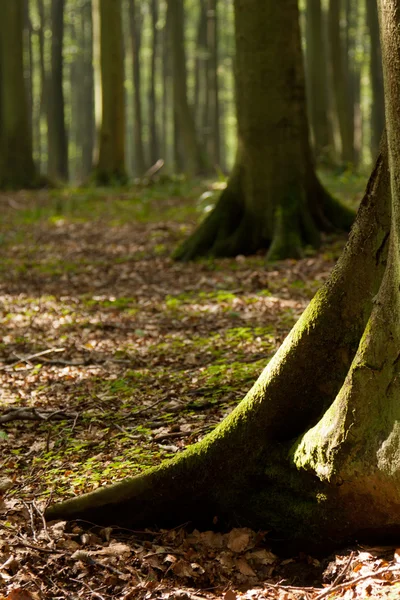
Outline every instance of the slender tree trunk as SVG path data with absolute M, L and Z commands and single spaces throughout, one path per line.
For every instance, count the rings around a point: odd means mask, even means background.
M 170 33 L 173 80 L 173 94 L 176 120 L 178 129 L 185 155 L 185 164 L 187 173 L 191 175 L 203 173 L 206 169 L 206 159 L 204 153 L 199 144 L 196 133 L 194 120 L 192 112 L 188 103 L 187 94 L 186 71 L 184 36 L 184 11 L 183 0 L 168 0 L 167 9 L 168 13 L 167 17 L 169 33 Z
M 24 44 L 27 61 L 25 61 L 25 74 L 24 76 L 26 84 L 26 88 L 28 108 L 28 115 L 30 127 L 32 131 L 33 119 L 33 76 L 34 68 L 32 42 L 32 25 L 30 17 L 29 4 L 28 0 L 24 0 Z
M 39 51 L 40 75 L 40 103 L 38 119 L 38 126 L 39 154 L 43 159 L 43 169 L 47 169 L 48 159 L 47 136 L 42 136 L 42 128 L 41 126 L 42 120 L 46 120 L 46 129 L 47 127 L 47 102 L 48 98 L 47 87 L 47 76 L 45 62 L 45 53 L 44 46 L 46 22 L 46 18 L 43 0 L 37 0 L 38 11 L 39 15 L 39 27 L 38 31 Z
M 197 27 L 196 44 L 195 77 L 194 104 L 194 111 L 196 127 L 202 142 L 206 141 L 207 133 L 204 122 L 204 114 L 208 115 L 206 106 L 208 98 L 207 87 L 207 81 L 205 65 L 205 59 L 207 51 L 207 9 L 206 0 L 199 1 L 199 14 Z
M 381 53 L 379 34 L 379 24 L 376 4 L 376 0 L 366 0 L 367 17 L 367 21 L 370 37 L 370 78 L 372 93 L 371 118 L 371 154 L 373 158 L 377 155 L 380 137 L 384 127 L 385 121 L 385 110 L 383 88 L 383 77 Z
M 140 12 L 140 3 L 139 10 L 135 0 L 129 0 L 130 35 L 133 61 L 133 78 L 134 110 L 134 130 L 135 152 L 135 170 L 138 175 L 142 175 L 145 171 L 146 165 L 142 132 L 143 132 L 142 106 L 141 97 L 141 62 L 140 58 L 142 18 Z
M 81 103 L 82 124 L 81 133 L 81 152 L 82 158 L 80 168 L 78 174 L 80 180 L 84 181 L 88 176 L 91 171 L 93 162 L 94 135 L 95 131 L 94 108 L 94 83 L 93 60 L 93 33 L 92 10 L 91 0 L 87 0 L 81 7 L 80 32 L 82 47 L 81 74 L 82 72 Z
M 348 79 L 347 60 L 346 53 L 347 49 L 343 42 L 340 26 L 340 17 L 343 0 L 329 0 L 329 16 L 328 20 L 330 48 L 330 57 L 333 75 L 333 89 L 339 126 L 341 141 L 341 153 L 342 161 L 346 164 L 353 164 L 355 159 L 354 152 L 354 125 L 352 117 L 352 107 L 349 95 L 350 83 Z
M 193 235 L 176 250 L 175 259 L 190 260 L 199 256 L 230 256 L 253 253 L 260 249 L 268 249 L 268 257 L 272 260 L 301 255 L 303 245 L 319 245 L 319 231 L 350 227 L 353 217 L 351 212 L 332 200 L 323 189 L 315 174 L 309 142 L 305 98 L 305 88 L 298 16 L 297 0 L 286 0 L 285 4 L 264 3 L 261 7 L 259 0 L 247 0 L 246 9 L 243 0 L 236 0 L 235 11 L 237 59 L 236 70 L 239 151 L 228 185 L 214 209 Z M 253 18 L 257 7 L 258 19 Z
M 95 170 L 95 178 L 97 182 L 104 185 L 126 182 L 125 158 L 125 118 L 124 95 L 124 67 L 122 47 L 122 36 L 121 7 L 120 0 L 99 0 L 100 16 L 101 70 L 102 98 L 102 118 L 101 125 L 98 163 Z
M 156 91 L 156 84 L 157 62 L 159 42 L 159 37 L 157 25 L 159 9 L 158 4 L 158 0 L 151 0 L 150 8 L 151 10 L 151 22 L 152 34 L 151 47 L 150 74 L 148 96 L 149 134 L 150 132 L 149 149 L 150 162 L 154 164 L 160 157 L 158 138 L 156 115 L 157 114 Z
M 0 21 L 0 188 L 9 188 L 33 187 L 39 184 L 33 160 L 31 128 L 29 122 L 26 89 L 24 80 L 23 49 L 24 5 L 23 0 L 13 0 L 13 2 L 6 2 L 2 7 L 2 15 Z
M 333 136 L 328 105 L 327 61 L 322 14 L 321 0 L 307 0 L 306 11 L 306 32 L 307 96 L 314 152 L 318 161 L 325 160 L 331 163 L 333 151 Z
M 48 101 L 47 105 L 48 123 L 48 173 L 50 177 L 64 181 L 68 181 L 68 143 L 65 125 L 64 108 L 63 79 L 63 45 L 64 23 L 64 0 L 52 0 L 51 9 L 51 29 L 52 33 L 51 56 L 51 76 L 48 81 Z
M 208 0 L 207 15 L 207 42 L 208 50 L 207 73 L 207 79 L 208 105 L 209 109 L 208 120 L 208 129 L 209 131 L 207 148 L 208 154 L 214 166 L 220 166 L 220 117 L 219 94 L 218 67 L 218 25 L 217 12 L 218 4 L 217 0 Z

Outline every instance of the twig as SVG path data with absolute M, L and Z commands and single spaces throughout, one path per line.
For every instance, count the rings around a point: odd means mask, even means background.
M 21 546 L 40 552 L 48 554 L 62 554 L 60 555 L 71 554 L 67 551 L 64 551 L 56 549 L 43 548 L 43 547 L 31 544 L 28 543 L 21 539 L 17 542 L 8 542 L 8 545 L 15 547 Z
M 347 572 L 350 567 L 355 554 L 353 550 L 350 554 L 349 558 L 341 572 L 338 575 L 332 583 L 331 586 L 332 588 L 342 582 Z
M 400 571 L 400 564 L 390 567 L 385 567 L 378 570 L 356 578 L 340 584 L 333 587 L 330 586 L 321 593 L 316 596 L 315 600 L 320 600 L 330 594 L 337 591 L 342 590 L 347 587 L 352 587 L 353 585 L 369 578 L 375 579 L 380 577 L 380 576 L 390 572 Z
M 11 369 L 15 366 L 22 362 L 28 362 L 32 359 L 36 358 L 55 352 L 64 352 L 66 348 L 51 348 L 25 357 L 21 357 L 16 361 L 8 365 L 3 365 L 5 366 L 0 367 L 0 370 L 4 370 Z
M 103 596 L 94 590 L 85 582 L 81 580 L 77 579 L 71 578 L 71 581 L 74 581 L 84 586 L 91 592 L 93 596 L 100 599 L 101 600 L 105 600 L 104 596 Z
M 40 518 L 42 522 L 44 533 L 46 537 L 49 542 L 53 542 L 50 536 L 47 528 L 47 524 L 45 519 L 43 511 L 38 507 L 35 501 L 33 499 L 32 504 L 33 508 L 35 509 Z
M 36 529 L 34 521 L 34 517 L 33 512 L 32 505 L 27 503 L 24 501 L 23 500 L 23 504 L 28 511 L 30 518 L 31 529 L 33 538 L 36 543 L 37 540 Z
M 0 416 L 0 423 L 4 423 L 16 420 L 48 421 L 54 419 L 71 419 L 76 417 L 76 413 L 70 414 L 60 410 L 52 411 L 44 410 L 39 412 L 36 408 L 19 408 L 8 410 Z

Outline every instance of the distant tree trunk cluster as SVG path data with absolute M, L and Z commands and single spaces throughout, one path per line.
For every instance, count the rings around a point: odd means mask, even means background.
M 238 86 L 235 82 L 235 42 L 233 20 L 234 0 L 200 0 L 196 3 L 180 0 L 83 0 L 77 3 L 66 0 L 12 0 L 2 14 L 0 50 L 1 95 L 0 100 L 0 186 L 37 185 L 40 173 L 46 175 L 50 181 L 81 182 L 90 178 L 101 185 L 125 182 L 129 176 L 142 177 L 159 160 L 167 173 L 185 173 L 192 176 L 229 172 L 234 165 L 237 146 Z M 360 4 L 357 0 L 307 0 L 300 16 L 305 54 L 307 99 L 312 153 L 316 161 L 345 168 L 371 162 L 377 153 L 384 122 L 383 84 L 376 2 L 372 0 Z
M 355 0 L 329 0 L 326 4 L 319 0 L 307 0 L 305 18 L 306 24 L 305 33 L 308 107 L 312 142 L 316 159 L 329 163 L 335 162 L 344 166 L 352 166 L 373 159 L 377 156 L 380 140 L 384 126 L 384 110 L 382 64 L 380 53 L 379 26 L 376 0 L 366 0 L 365 5 Z M 367 86 L 363 83 L 366 74 L 369 80 Z

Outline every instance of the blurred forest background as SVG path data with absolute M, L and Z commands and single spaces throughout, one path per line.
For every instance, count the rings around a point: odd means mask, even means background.
M 2 21 L 2 80 L 3 96 L 2 133 L 23 109 L 24 85 L 28 107 L 28 117 L 16 152 L 32 153 L 35 171 L 55 181 L 81 183 L 94 173 L 99 184 L 118 183 L 159 173 L 197 175 L 228 173 L 233 164 L 236 148 L 234 61 L 234 17 L 232 0 L 80 0 L 20 0 L 6 3 Z M 374 159 L 384 124 L 384 103 L 376 2 L 372 0 L 301 0 L 300 7 L 311 139 L 317 163 L 341 168 L 369 166 Z M 29 186 L 35 179 L 29 157 L 24 161 L 12 161 L 21 170 L 12 177 L 9 167 L 0 168 L 0 186 L 5 187 Z M 3 142 L 0 160 L 0 167 L 11 161 L 12 151 Z M 23 41 L 23 61 L 18 61 L 19 36 Z M 32 138 L 32 150 L 26 141 Z

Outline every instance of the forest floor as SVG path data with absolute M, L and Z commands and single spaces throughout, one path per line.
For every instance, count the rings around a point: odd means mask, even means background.
M 208 433 L 241 399 L 271 357 L 320 285 L 325 281 L 344 244 L 344 238 L 326 239 L 319 253 L 308 252 L 302 260 L 265 265 L 263 256 L 183 264 L 171 262 L 170 251 L 194 227 L 215 194 L 206 184 L 176 180 L 159 186 L 107 191 L 85 189 L 0 194 L 1 223 L 0 306 L 1 339 L 0 346 L 0 598 L 11 600 L 54 599 L 144 599 L 195 600 L 221 598 L 225 600 L 380 597 L 399 597 L 400 555 L 393 547 L 370 548 L 354 546 L 326 559 L 302 553 L 281 558 L 272 553 L 268 533 L 236 528 L 228 533 L 191 531 L 183 525 L 173 530 L 137 532 L 85 523 L 44 523 L 43 510 L 48 503 L 81 493 L 137 473 L 175 454 Z M 366 180 L 345 174 L 340 178 L 326 177 L 334 191 L 355 206 L 359 200 Z

